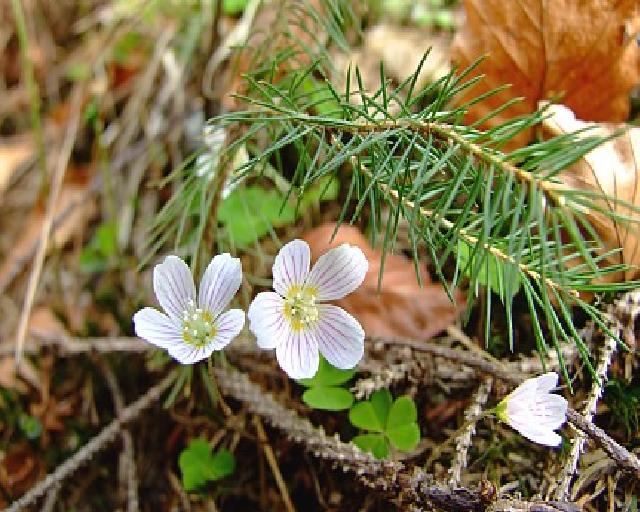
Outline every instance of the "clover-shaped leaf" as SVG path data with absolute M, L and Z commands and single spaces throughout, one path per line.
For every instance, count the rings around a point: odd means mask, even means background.
M 362 429 L 377 432 L 384 432 L 386 427 L 387 419 L 391 405 L 392 399 L 390 392 L 386 388 L 373 393 L 370 400 L 361 402 L 352 407 L 349 413 L 349 419 L 353 425 Z
M 349 419 L 354 426 L 375 433 L 362 434 L 355 437 L 353 441 L 361 450 L 371 452 L 377 458 L 386 458 L 389 453 L 389 444 L 393 445 L 396 449 L 404 451 L 413 450 L 420 440 L 420 431 L 417 422 L 417 411 L 414 401 L 408 396 L 402 396 L 394 401 L 390 393 L 386 388 L 375 392 L 368 401 L 361 402 L 352 407 L 349 413 Z
M 325 358 L 321 356 L 318 371 L 314 377 L 306 379 L 299 379 L 298 383 L 309 388 L 304 393 L 302 397 L 303 401 L 308 405 L 316 409 L 335 411 L 349 409 L 352 405 L 354 401 L 354 396 L 350 391 L 340 386 L 350 380 L 355 373 L 355 369 L 345 370 L 336 368 L 327 362 Z
M 371 452 L 376 458 L 381 459 L 386 458 L 389 453 L 389 448 L 387 440 L 383 434 L 362 434 L 353 438 L 353 442 L 362 450 L 366 452 Z
M 305 391 L 302 397 L 303 401 L 310 406 L 317 409 L 332 411 L 337 411 L 349 409 L 352 405 L 354 401 L 354 396 L 349 390 L 338 387 L 329 386 L 327 387 L 313 387 Z
M 235 460 L 233 456 L 229 451 L 222 449 L 213 454 L 210 446 L 206 440 L 202 439 L 194 439 L 189 444 L 187 448 L 183 450 L 180 455 L 178 463 L 182 474 L 182 480 L 185 490 L 190 491 L 203 487 L 206 483 L 220 479 L 233 473 L 235 466 Z
M 386 430 L 389 441 L 398 449 L 404 451 L 412 450 L 418 443 L 420 439 L 420 431 L 417 422 L 417 411 L 414 401 L 408 396 L 402 396 L 397 399 L 390 408 Z

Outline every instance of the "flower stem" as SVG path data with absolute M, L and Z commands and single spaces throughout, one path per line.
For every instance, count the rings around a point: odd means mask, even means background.
M 208 357 L 207 361 L 209 377 L 211 381 L 212 385 L 215 390 L 217 396 L 218 402 L 223 413 L 227 417 L 233 416 L 233 411 L 225 401 L 218 385 L 214 370 L 212 357 Z

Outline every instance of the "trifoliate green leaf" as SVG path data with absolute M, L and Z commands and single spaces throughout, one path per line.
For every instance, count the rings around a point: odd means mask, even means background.
M 389 389 L 384 388 L 374 392 L 371 396 L 370 400 L 378 418 L 383 426 L 383 428 L 386 428 L 389 413 L 393 399 Z
M 268 190 L 258 186 L 249 186 L 245 188 L 239 188 L 234 191 L 225 199 L 221 202 L 218 212 L 218 220 L 224 224 L 228 235 L 238 247 L 246 247 L 257 241 L 269 232 L 272 227 L 280 227 L 295 222 L 295 208 L 287 202 L 283 196 L 275 189 Z
M 337 411 L 348 409 L 351 407 L 354 401 L 354 396 L 349 390 L 338 387 L 329 386 L 325 387 L 312 387 L 304 392 L 302 398 L 305 403 L 311 407 L 322 410 Z
M 210 445 L 203 439 L 193 439 L 189 444 L 187 448 L 183 450 L 179 457 L 178 463 L 182 474 L 182 480 L 185 490 L 191 491 L 203 486 L 212 478 L 213 457 Z
M 386 433 L 389 440 L 397 449 L 404 451 L 410 451 L 416 447 L 420 440 L 420 431 L 417 423 L 410 423 L 392 427 L 387 429 Z
M 417 422 L 417 410 L 414 401 L 408 396 L 401 396 L 394 402 L 389 411 L 387 423 L 387 429 Z
M 376 432 L 384 432 L 392 399 L 389 391 L 385 389 L 376 391 L 372 396 L 371 400 L 358 403 L 349 411 L 349 418 L 352 424 L 359 428 Z
M 363 451 L 372 453 L 377 459 L 383 459 L 387 457 L 389 452 L 388 443 L 383 434 L 364 434 L 363 435 L 359 435 L 353 438 L 353 442 Z
M 323 356 L 320 356 L 320 360 L 318 370 L 314 377 L 305 379 L 299 379 L 297 382 L 306 387 L 319 387 L 334 386 L 342 384 L 350 380 L 357 371 L 354 369 L 344 370 L 333 367 Z
M 232 453 L 225 449 L 221 449 L 215 453 L 213 457 L 211 471 L 212 480 L 218 480 L 233 473 L 235 469 L 235 459 Z

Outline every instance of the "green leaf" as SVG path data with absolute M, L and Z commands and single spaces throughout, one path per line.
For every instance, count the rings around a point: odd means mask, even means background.
M 383 428 L 386 428 L 389 413 L 393 399 L 389 389 L 384 388 L 374 392 L 371 397 L 370 400 L 378 418 L 383 426 Z
M 108 269 L 112 259 L 117 255 L 117 227 L 115 222 L 110 221 L 102 224 L 97 228 L 93 236 L 88 243 L 82 250 L 79 257 L 79 265 L 82 272 L 89 273 L 101 272 Z
M 330 386 L 326 387 L 312 387 L 304 392 L 302 397 L 303 401 L 308 405 L 316 409 L 335 411 L 345 410 L 350 408 L 354 401 L 354 395 L 348 390 L 343 388 Z
M 38 418 L 27 414 L 21 414 L 19 417 L 19 428 L 25 435 L 28 439 L 33 440 L 38 439 L 42 432 L 42 424 Z
M 409 423 L 390 428 L 387 429 L 386 433 L 391 443 L 398 449 L 404 451 L 410 451 L 416 447 L 420 440 L 420 431 L 417 423 Z
M 232 454 L 228 450 L 222 449 L 213 454 L 210 446 L 206 440 L 198 438 L 192 440 L 186 449 L 180 454 L 178 463 L 182 474 L 182 479 L 185 490 L 190 491 L 197 489 L 203 486 L 208 482 L 217 480 L 229 475 L 235 470 L 235 460 Z
M 267 190 L 258 186 L 249 186 L 245 188 L 238 188 L 221 202 L 218 212 L 218 218 L 224 225 L 229 236 L 238 247 L 246 247 L 257 241 L 269 232 L 272 227 L 279 227 L 293 223 L 295 219 L 295 208 L 287 202 L 283 196 L 275 189 Z
M 340 184 L 338 180 L 332 176 L 328 176 L 319 179 L 315 184 L 303 192 L 299 201 L 299 206 L 300 210 L 305 211 L 309 209 L 312 205 L 316 205 L 323 201 L 332 201 L 337 199 L 340 187 Z
M 223 0 L 222 5 L 222 9 L 225 15 L 232 16 L 238 15 L 243 12 L 247 5 L 248 0 Z
M 325 83 L 316 80 L 311 77 L 307 77 L 301 84 L 302 91 L 308 95 L 307 101 L 319 116 L 324 117 L 341 119 L 343 116 L 343 110 L 338 102 Z
M 362 434 L 364 435 L 359 435 L 353 438 L 352 442 L 363 451 L 372 453 L 376 458 L 381 459 L 386 458 L 389 452 L 388 443 L 385 437 L 380 434 Z
M 384 424 L 380 419 L 370 401 L 366 401 L 355 404 L 349 411 L 349 419 L 352 424 L 357 427 L 365 430 L 369 430 L 377 432 L 384 432 Z
M 333 367 L 323 356 L 320 356 L 319 368 L 316 374 L 311 378 L 297 380 L 298 383 L 307 387 L 319 387 L 334 386 L 342 384 L 350 380 L 357 371 L 354 369 L 344 370 Z
M 186 449 L 181 452 L 178 463 L 182 474 L 182 480 L 185 490 L 191 491 L 203 486 L 210 480 L 212 476 L 213 458 L 211 448 L 206 440 L 198 438 L 191 441 Z
M 414 401 L 408 396 L 401 396 L 394 402 L 389 411 L 387 423 L 387 430 L 404 425 L 417 422 L 417 410 Z
M 489 261 L 484 260 L 479 269 L 477 279 L 480 284 L 484 286 L 490 286 L 492 290 L 504 300 L 503 293 L 505 277 L 504 268 L 504 263 L 498 261 L 494 255 L 488 254 L 486 257 Z M 470 275 L 476 266 L 475 259 L 485 253 L 479 250 L 474 253 L 472 248 L 463 240 L 459 240 L 457 247 L 457 262 L 459 267 L 464 270 L 466 275 Z M 505 298 L 509 300 L 516 295 L 520 288 L 520 277 L 518 273 L 512 271 L 513 278 L 517 281 L 511 285 L 510 289 L 512 297 Z
M 219 449 L 213 457 L 211 469 L 211 480 L 217 480 L 227 476 L 233 473 L 235 469 L 235 459 L 232 453 L 225 449 Z
M 369 430 L 376 432 L 384 432 L 385 430 L 387 419 L 392 400 L 390 392 L 386 389 L 381 389 L 374 393 L 369 401 L 364 401 L 357 404 L 349 411 L 349 419 L 353 425 L 362 429 Z

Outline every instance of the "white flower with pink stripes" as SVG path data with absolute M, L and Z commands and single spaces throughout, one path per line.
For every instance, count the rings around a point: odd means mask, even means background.
M 328 251 L 318 259 L 310 270 L 310 249 L 307 243 L 301 240 L 293 240 L 282 247 L 275 260 L 272 271 L 274 292 L 262 292 L 257 295 L 250 306 L 248 313 L 250 330 L 256 335 L 258 345 L 264 349 L 275 349 L 277 359 L 282 369 L 293 379 L 311 378 L 318 370 L 320 352 L 332 366 L 343 369 L 353 368 L 363 357 L 365 333 L 357 320 L 341 308 L 324 302 L 343 298 L 361 285 L 368 269 L 368 262 L 361 249 L 346 244 Z
M 214 257 L 206 269 L 201 281 L 197 301 L 195 285 L 190 269 L 183 260 L 175 256 L 168 256 L 163 262 L 154 268 L 153 283 L 156 296 L 166 314 L 148 307 L 137 312 L 133 318 L 136 334 L 150 343 L 166 350 L 174 359 L 183 364 L 192 364 L 209 357 L 214 350 L 220 350 L 230 343 L 242 330 L 245 319 L 244 311 L 237 309 L 225 310 L 238 290 L 242 280 L 242 274 L 240 260 L 225 253 Z

